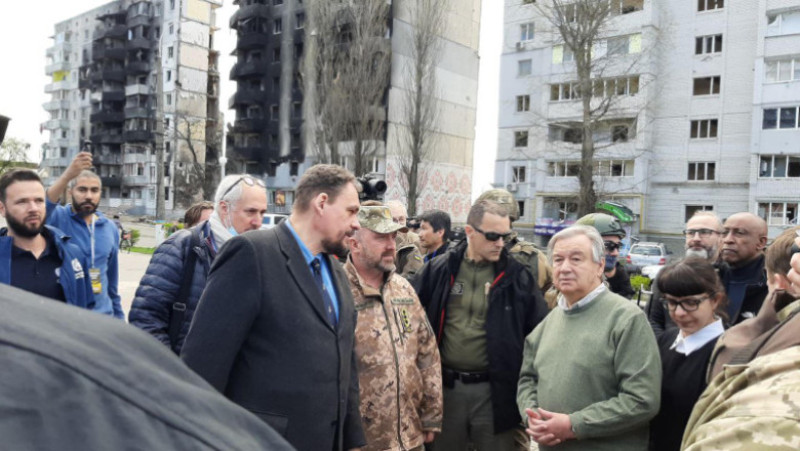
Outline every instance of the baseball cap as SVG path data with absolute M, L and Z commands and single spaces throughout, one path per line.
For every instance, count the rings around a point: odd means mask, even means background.
M 358 215 L 358 219 L 361 227 L 380 234 L 387 234 L 399 231 L 402 232 L 407 232 L 408 228 L 402 224 L 395 223 L 392 218 L 391 212 L 389 208 L 385 206 L 362 206 L 359 210 Z

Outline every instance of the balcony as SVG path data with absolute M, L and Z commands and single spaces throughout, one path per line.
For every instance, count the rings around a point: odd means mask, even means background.
M 107 187 L 120 187 L 122 179 L 119 177 L 115 176 L 111 176 L 109 177 L 101 177 L 101 182 L 102 186 Z
M 128 63 L 126 67 L 128 73 L 135 74 L 148 74 L 151 70 L 151 64 L 146 61 L 134 61 Z
M 151 17 L 147 15 L 138 14 L 129 18 L 127 21 L 127 28 L 131 29 L 141 25 L 148 26 L 151 22 Z
M 236 120 L 234 127 L 234 132 L 247 133 L 259 133 L 265 131 L 267 127 L 268 120 L 261 118 L 245 118 Z
M 117 112 L 102 111 L 91 114 L 90 119 L 91 123 L 119 123 L 124 122 L 124 114 L 121 112 Z
M 125 70 L 120 68 L 121 69 L 105 69 L 95 72 L 91 74 L 91 80 L 94 82 L 108 81 L 125 82 L 126 76 Z
M 50 93 L 63 90 L 74 90 L 77 86 L 77 82 L 70 80 L 63 81 L 50 83 L 45 86 L 45 92 Z
M 256 4 L 254 5 L 244 6 L 240 6 L 238 10 L 232 15 L 229 21 L 229 25 L 231 29 L 237 29 L 238 21 L 244 19 L 258 17 L 269 19 L 273 19 L 273 10 L 272 6 Z
M 268 34 L 264 33 L 254 32 L 248 32 L 248 33 L 238 36 L 236 48 L 238 49 L 245 50 L 255 48 L 262 48 L 269 44 L 271 40 L 271 38 Z
M 119 61 L 124 61 L 126 54 L 127 50 L 123 47 L 119 47 L 113 48 L 102 46 L 93 48 L 92 55 L 93 59 L 96 60 L 107 59 Z
M 118 145 L 124 143 L 123 135 L 116 130 L 112 131 L 108 130 L 99 130 L 101 131 L 96 131 L 90 136 L 91 140 L 94 145 L 101 144 L 107 144 Z
M 231 70 L 229 79 L 234 80 L 238 78 L 255 75 L 260 76 L 266 74 L 269 64 L 265 61 L 252 61 L 248 62 L 240 62 L 235 64 Z
M 147 107 L 135 106 L 133 107 L 126 107 L 124 111 L 126 119 L 131 118 L 147 118 L 151 117 L 151 109 Z
M 128 40 L 126 45 L 128 50 L 135 49 L 148 49 L 148 50 L 152 48 L 152 41 L 148 39 L 142 38 L 134 38 L 136 39 Z
M 49 130 L 62 129 L 70 129 L 70 121 L 63 119 L 52 119 L 44 122 L 44 128 Z
M 238 146 L 234 145 L 233 149 L 235 156 L 243 159 L 247 161 L 251 161 L 260 162 L 267 156 L 267 150 L 265 147 L 257 146 Z
M 236 93 L 229 98 L 228 107 L 229 109 L 233 109 L 237 105 L 263 105 L 265 102 L 268 94 L 264 91 L 253 89 L 245 89 L 239 88 Z
M 43 106 L 46 111 L 53 111 L 63 109 L 68 109 L 70 105 L 70 100 L 52 100 L 52 101 L 44 103 Z
M 125 87 L 125 96 L 144 95 L 151 95 L 152 93 L 149 86 L 144 84 L 137 84 L 133 85 L 129 85 Z
M 61 61 L 62 62 L 57 62 L 46 66 L 45 71 L 45 75 L 51 75 L 55 72 L 62 71 L 66 71 L 70 70 L 69 62 Z
M 97 154 L 93 155 L 93 163 L 96 165 L 118 165 L 122 164 L 122 156 L 117 153 L 107 153 L 105 154 Z
M 151 184 L 149 176 L 143 175 L 138 175 L 134 176 L 123 176 L 123 184 L 127 186 L 145 186 Z
M 124 142 L 128 143 L 133 142 L 153 142 L 153 134 L 151 131 L 143 130 L 130 130 L 124 132 Z
M 123 164 L 149 163 L 154 160 L 155 157 L 147 153 L 128 153 L 123 156 Z
M 119 102 L 124 101 L 125 97 L 125 93 L 123 89 L 119 89 L 109 90 L 104 90 L 102 93 L 102 100 L 106 102 Z

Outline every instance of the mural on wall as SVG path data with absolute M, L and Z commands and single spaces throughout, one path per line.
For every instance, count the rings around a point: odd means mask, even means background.
M 420 176 L 422 188 L 417 203 L 417 212 L 423 212 L 433 209 L 439 209 L 449 213 L 453 222 L 465 222 L 471 203 L 471 192 L 472 180 L 471 169 L 461 166 L 439 163 L 433 165 L 428 164 L 423 167 Z M 406 194 L 404 189 L 405 179 L 399 171 L 399 165 L 397 159 L 389 159 L 386 166 L 386 180 L 388 187 L 385 197 L 386 200 L 399 200 L 405 202 Z

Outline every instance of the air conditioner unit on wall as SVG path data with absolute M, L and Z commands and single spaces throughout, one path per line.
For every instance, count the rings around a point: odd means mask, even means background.
M 519 52 L 519 50 L 524 50 L 525 48 L 525 46 L 523 42 L 517 42 L 516 44 L 516 48 Z
M 516 183 L 511 183 L 507 185 L 507 190 L 510 192 L 516 192 L 518 189 L 518 184 Z

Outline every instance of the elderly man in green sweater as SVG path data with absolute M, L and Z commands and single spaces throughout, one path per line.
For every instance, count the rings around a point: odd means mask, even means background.
M 557 306 L 526 339 L 523 363 L 518 387 L 517 402 L 529 434 L 545 451 L 557 445 L 557 450 L 646 450 L 648 445 L 648 423 L 659 411 L 661 383 L 661 363 L 654 335 L 643 312 L 628 300 L 609 291 L 603 283 L 604 245 L 602 238 L 594 228 L 576 225 L 560 232 L 551 239 L 548 249 L 554 272 L 554 282 L 560 293 Z

